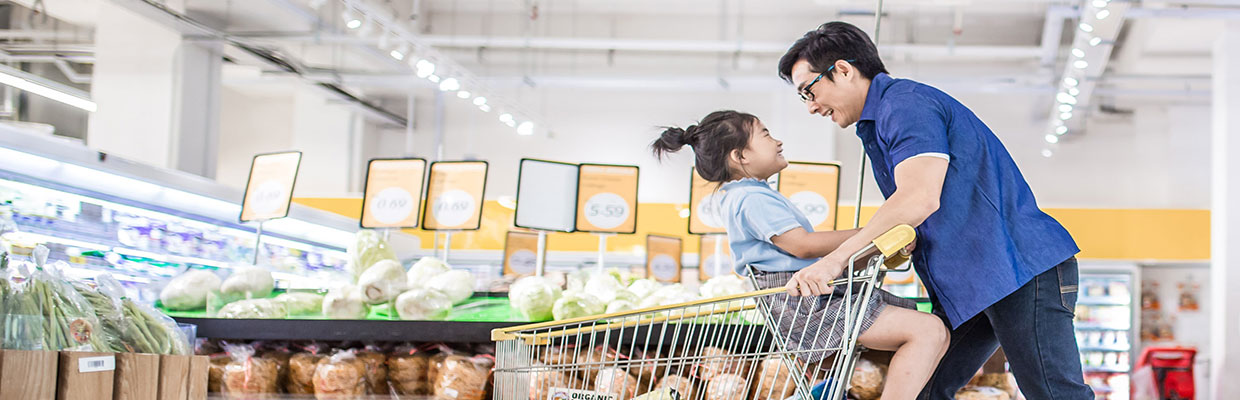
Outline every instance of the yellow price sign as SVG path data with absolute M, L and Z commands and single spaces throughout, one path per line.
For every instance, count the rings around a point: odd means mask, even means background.
M 532 232 L 512 231 L 508 231 L 506 235 L 504 251 L 503 270 L 503 275 L 528 276 L 536 273 L 536 262 L 537 254 L 538 234 Z
M 419 224 L 426 160 L 418 158 L 407 158 L 403 159 L 373 159 L 369 161 L 365 183 L 360 226 L 364 228 L 416 228 Z
M 719 234 L 703 235 L 700 240 L 699 251 L 699 280 L 706 281 L 711 278 L 728 274 L 735 274 L 734 261 L 731 254 L 728 241 L 726 235 Z
M 654 235 L 647 235 L 647 276 L 661 282 L 680 282 L 681 278 L 683 243 L 681 238 L 677 237 Z
M 607 233 L 622 233 L 631 234 L 636 232 L 639 167 L 624 165 L 581 164 L 579 168 L 577 206 L 576 230 L 588 232 Z
M 693 234 L 726 233 L 726 224 L 722 217 L 721 203 L 722 197 L 722 192 L 718 191 L 719 183 L 710 182 L 703 178 L 697 173 L 695 168 L 691 168 L 690 209 L 689 224 L 688 231 Z
M 809 220 L 815 231 L 832 231 L 836 229 L 836 213 L 838 208 L 840 177 L 840 165 L 835 163 L 790 162 L 788 167 L 779 173 L 778 191 L 790 200 L 805 216 Z
M 302 155 L 299 151 L 262 154 L 254 156 L 243 199 L 241 213 L 239 218 L 241 222 L 262 221 L 287 217 Z
M 427 188 L 426 205 L 423 211 L 423 230 L 477 230 L 480 225 L 488 166 L 486 161 L 449 161 L 449 162 L 431 162 Z

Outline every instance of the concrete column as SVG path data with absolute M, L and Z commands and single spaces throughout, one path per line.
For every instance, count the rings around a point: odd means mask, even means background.
M 357 179 L 364 169 L 365 160 L 356 160 L 360 151 L 360 142 L 355 141 L 363 132 L 358 129 L 354 135 L 354 111 L 345 104 L 331 102 L 319 91 L 312 88 L 302 88 L 294 95 L 292 142 L 292 149 L 303 151 L 303 157 L 295 195 L 302 197 L 333 195 L 337 196 L 354 191 L 360 191 L 360 183 Z
M 173 168 L 211 178 L 215 177 L 217 155 L 219 147 L 221 75 L 223 49 L 219 43 L 201 43 L 185 42 L 180 46 L 175 78 L 172 114 Z
M 1240 380 L 1234 378 L 1240 366 L 1240 251 L 1231 251 L 1240 249 L 1240 210 L 1232 210 L 1230 206 L 1240 206 L 1240 160 L 1233 155 L 1240 154 L 1240 102 L 1240 21 L 1226 21 L 1223 34 L 1216 44 L 1214 53 L 1213 94 L 1212 169 L 1211 242 L 1211 351 L 1209 355 L 1211 362 L 1212 399 L 1240 399 Z

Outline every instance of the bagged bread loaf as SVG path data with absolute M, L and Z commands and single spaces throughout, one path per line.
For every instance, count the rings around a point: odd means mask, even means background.
M 289 375 L 285 388 L 287 393 L 294 394 L 310 395 L 314 393 L 314 384 L 313 379 L 319 362 L 326 357 L 322 354 L 318 354 L 319 350 L 317 345 L 307 346 L 306 351 L 292 355 L 289 361 Z
M 694 396 L 697 392 L 697 383 L 690 378 L 678 375 L 668 375 L 660 380 L 656 389 L 662 389 L 669 388 L 675 390 L 680 399 L 685 400 L 697 400 Z
M 388 376 L 389 372 L 386 363 L 387 357 L 376 348 L 368 347 L 367 349 L 356 353 L 357 357 L 362 360 L 365 367 L 365 377 L 368 389 L 370 394 L 383 395 L 387 395 L 392 392 L 388 384 Z
M 266 347 L 261 354 L 262 358 L 272 361 L 276 364 L 277 374 L 277 388 L 284 388 L 288 383 L 289 365 L 292 354 L 288 349 L 286 344 L 273 344 Z
M 388 368 L 388 379 L 393 389 L 399 395 L 429 395 L 433 393 L 429 374 L 430 357 L 428 353 L 413 347 L 406 346 L 397 348 L 393 353 L 389 355 L 386 364 Z
M 315 370 L 313 382 L 315 398 L 320 400 L 329 399 L 351 399 L 366 395 L 365 365 L 361 359 L 357 358 L 355 352 L 351 350 L 339 351 L 331 356 L 320 360 Z
M 208 379 L 208 391 L 214 393 L 222 392 L 223 377 L 225 368 L 232 360 L 227 353 L 219 353 L 210 356 Z
M 967 386 L 988 387 L 992 387 L 1003 391 L 1013 398 L 1016 398 L 1016 388 L 1014 378 L 1011 373 L 993 373 L 989 374 L 979 374 L 972 379 Z
M 627 353 L 621 353 L 630 355 L 631 366 L 629 368 L 631 374 L 638 378 L 639 385 L 644 388 L 653 386 L 657 379 L 663 376 L 666 368 L 666 362 L 660 361 L 656 361 L 660 356 L 658 352 L 654 350 L 646 351 L 637 348 L 633 348 Z
M 849 390 L 850 394 L 859 400 L 874 400 L 880 397 L 884 386 L 886 371 L 886 367 L 875 363 L 865 358 L 862 358 L 857 361 L 851 381 L 852 386 Z
M 535 372 L 530 380 L 529 397 L 530 400 L 546 400 L 551 392 L 552 388 L 558 388 L 578 390 L 586 390 L 587 388 L 584 382 L 574 378 L 564 371 L 553 370 L 545 371 Z
M 717 375 L 708 381 L 705 400 L 728 400 L 747 399 L 750 387 L 748 382 L 743 376 L 729 373 Z
M 1011 400 L 1011 397 L 1005 391 L 991 387 L 983 387 L 967 386 L 956 393 L 956 400 Z
M 742 376 L 748 376 L 747 362 L 737 357 L 732 357 L 732 352 L 716 347 L 702 347 L 699 353 L 700 361 L 697 366 L 697 377 L 708 382 L 718 375 L 727 374 L 732 374 Z
M 575 364 L 587 365 L 581 369 L 581 379 L 589 383 L 595 382 L 596 377 L 606 363 L 613 363 L 620 359 L 619 353 L 613 348 L 603 345 L 593 347 L 583 346 L 579 348 L 577 358 Z
M 441 370 L 443 369 L 444 361 L 449 357 L 456 354 L 456 351 L 445 345 L 436 345 L 438 352 L 431 356 L 428 366 L 428 379 L 432 386 L 432 392 L 434 386 L 438 384 Z
M 788 368 L 785 361 L 781 356 L 773 355 L 764 359 L 760 365 L 760 374 L 756 385 L 753 400 L 782 400 L 790 396 L 794 393 L 796 388 L 795 383 L 792 379 L 792 370 Z
M 224 367 L 221 390 L 229 398 L 264 398 L 268 395 L 278 393 L 278 378 L 277 363 L 272 360 L 256 357 L 254 348 L 248 345 L 227 347 L 231 362 Z
M 631 375 L 623 368 L 610 367 L 599 369 L 594 382 L 594 391 L 605 394 L 613 395 L 618 400 L 629 400 L 639 394 L 643 394 L 645 390 L 639 391 L 637 379 Z
M 494 359 L 484 356 L 467 357 L 459 355 L 453 355 L 445 358 L 438 372 L 439 378 L 434 384 L 434 395 L 435 399 L 458 400 L 482 400 L 485 395 L 486 385 L 494 363 Z

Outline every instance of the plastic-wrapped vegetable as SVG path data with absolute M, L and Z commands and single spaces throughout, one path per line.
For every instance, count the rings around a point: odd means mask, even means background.
M 43 310 L 43 305 L 35 291 L 34 286 L 29 280 L 20 284 L 13 284 L 9 285 L 4 301 L 4 348 L 14 350 L 45 350 L 45 340 Z M 22 266 L 22 275 L 30 276 L 26 266 Z
M 320 314 L 322 311 L 322 304 L 324 300 L 324 296 L 316 293 L 302 292 L 288 292 L 276 296 L 274 300 L 277 302 L 282 303 L 289 316 L 307 316 Z
M 470 298 L 472 296 L 475 283 L 474 277 L 469 271 L 463 270 L 453 270 L 436 275 L 426 282 L 425 288 L 436 289 L 444 293 L 454 305 L 459 304 Z
M 122 304 L 119 298 L 114 298 L 104 293 L 100 288 L 91 286 L 82 281 L 74 281 L 70 283 L 80 295 L 89 302 L 101 322 L 97 333 L 106 348 L 95 350 L 107 352 L 127 352 L 132 350 L 125 347 L 123 340 L 124 334 L 123 330 L 127 323 L 122 311 Z
M 679 284 L 671 284 L 658 289 L 650 295 L 643 298 L 638 307 L 641 308 L 670 305 L 698 300 L 699 298 L 696 293 L 687 289 Z
M 556 320 L 561 320 L 593 315 L 600 314 L 605 310 L 605 305 L 597 298 L 589 294 L 578 291 L 565 291 L 562 296 L 554 302 L 552 313 Z
M 552 310 L 556 301 L 561 295 L 561 289 L 545 278 L 536 276 L 530 276 L 519 279 L 510 287 L 509 298 L 511 307 L 519 312 L 528 320 L 532 322 L 543 321 L 551 319 L 553 315 Z
M 363 300 L 362 295 L 358 289 L 350 284 L 331 290 L 325 297 L 322 304 L 322 311 L 324 316 L 334 319 L 364 319 L 368 313 L 368 309 Z
M 108 348 L 97 333 L 100 328 L 98 319 L 88 301 L 70 286 L 63 282 L 67 281 L 60 274 L 61 268 L 67 268 L 67 264 L 58 262 L 49 268 L 42 268 L 49 252 L 47 248 L 40 245 L 34 251 L 37 270 L 33 272 L 27 282 L 29 294 L 33 295 L 36 302 L 40 303 L 43 319 L 43 350 L 104 351 Z
M 452 270 L 450 266 L 441 260 L 435 257 L 423 257 L 412 265 L 406 274 L 406 280 L 410 286 L 418 286 L 423 285 L 433 277 L 445 272 Z
M 614 292 L 614 299 L 608 303 L 605 312 L 608 313 L 613 313 L 632 310 L 637 308 L 641 300 L 634 294 L 626 289 L 620 289 Z
M 379 304 L 388 302 L 396 298 L 406 287 L 406 274 L 401 265 L 393 260 L 380 260 L 362 273 L 358 280 L 358 284 L 365 300 L 369 304 Z
M 584 291 L 593 295 L 604 303 L 608 303 L 617 298 L 615 292 L 626 289 L 617 276 L 609 272 L 593 273 L 586 282 L 584 287 Z
M 628 291 L 630 292 L 640 299 L 641 298 L 645 298 L 653 293 L 662 286 L 657 281 L 650 279 L 639 279 L 628 285 Z
M 348 247 L 347 252 L 350 258 L 347 268 L 355 281 L 369 268 L 381 260 L 398 261 L 395 253 L 383 239 L 379 232 L 372 230 L 361 230 L 356 233 L 354 242 Z
M 330 357 L 320 360 L 317 366 L 313 381 L 316 399 L 352 399 L 366 394 L 365 364 L 361 359 L 357 358 L 353 350 L 338 351 Z
M 165 308 L 176 311 L 187 310 L 198 310 L 206 307 L 208 293 L 220 289 L 222 283 L 219 277 L 214 273 L 209 271 L 196 269 L 188 271 L 170 280 L 160 293 L 160 300 Z
M 712 278 L 703 284 L 700 288 L 700 293 L 702 297 L 707 298 L 717 297 L 744 293 L 752 289 L 748 281 L 742 278 L 732 274 L 726 274 Z
M 426 288 L 415 288 L 404 293 L 396 298 L 396 310 L 400 318 L 406 320 L 444 320 L 452 308 L 452 303 L 446 295 L 438 290 Z
M 265 398 L 270 394 L 278 393 L 278 374 L 277 363 L 272 360 L 256 357 L 254 348 L 245 344 L 238 346 L 227 346 L 227 350 L 232 361 L 224 369 L 221 389 L 228 398 L 249 399 L 256 398 Z
M 272 299 L 251 299 L 249 300 L 239 300 L 228 304 L 219 310 L 216 316 L 217 318 L 238 319 L 285 319 L 288 315 L 283 303 Z
M 267 298 L 272 293 L 274 286 L 274 280 L 270 272 L 264 269 L 252 266 L 235 267 L 234 272 L 220 285 L 220 293 L 228 299 L 246 299 Z

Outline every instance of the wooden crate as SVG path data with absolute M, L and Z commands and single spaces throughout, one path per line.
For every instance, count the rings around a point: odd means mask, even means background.
M 111 400 L 114 387 L 116 357 L 114 353 L 74 352 L 60 352 L 59 361 L 59 375 L 57 381 L 56 400 Z
M 160 355 L 160 368 L 157 400 L 189 400 L 189 378 L 192 356 Z
M 0 354 L 0 399 L 50 399 L 56 396 L 56 381 L 59 356 L 57 352 L 43 351 L 3 350 Z
M 155 354 L 118 353 L 113 396 L 113 400 L 157 400 L 160 366 L 160 356 Z

